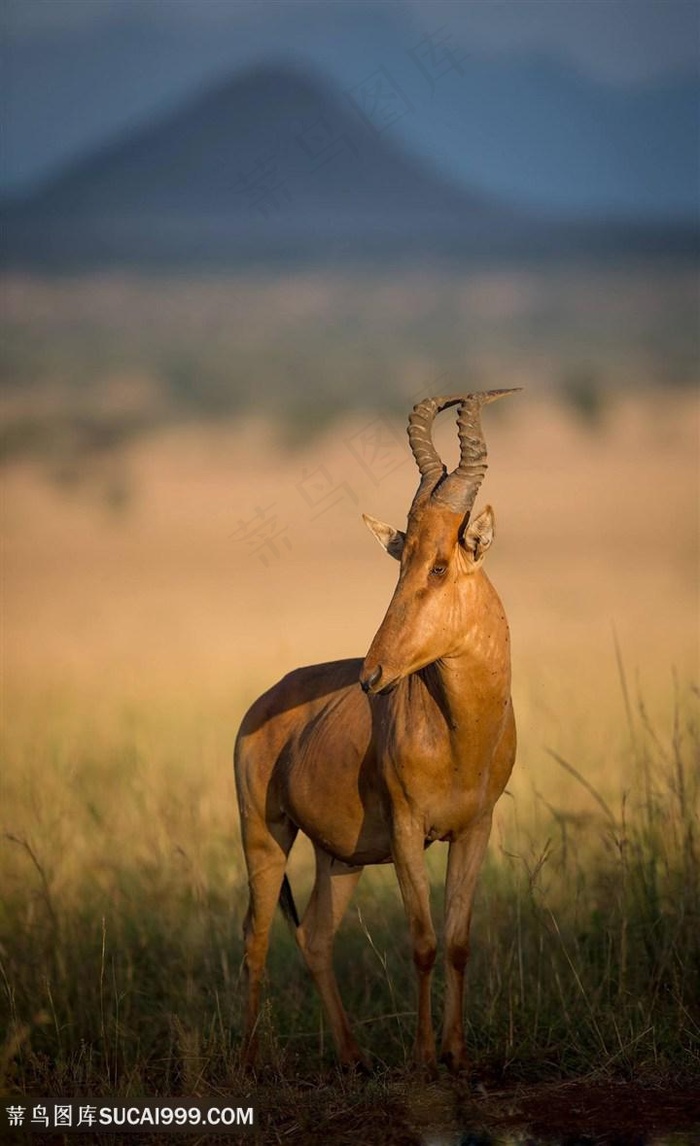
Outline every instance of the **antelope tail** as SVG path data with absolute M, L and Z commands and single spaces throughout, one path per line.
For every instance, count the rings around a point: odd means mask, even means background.
M 284 874 L 279 897 L 279 905 L 284 916 L 288 923 L 295 928 L 300 927 L 300 922 L 290 883 L 286 874 Z

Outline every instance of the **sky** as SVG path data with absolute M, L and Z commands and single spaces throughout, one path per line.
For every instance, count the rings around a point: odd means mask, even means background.
M 291 58 L 313 67 L 347 88 L 372 69 L 386 65 L 428 31 L 444 28 L 455 50 L 474 61 L 537 58 L 590 82 L 624 91 L 673 82 L 699 71 L 700 0 L 293 0 L 2 0 L 4 147 L 2 189 L 22 188 L 94 145 L 171 108 L 212 79 L 267 58 Z
M 572 58 L 585 70 L 616 82 L 636 80 L 681 68 L 697 66 L 699 5 L 695 0 L 383 0 L 181 0 L 3 0 L 3 19 L 11 46 L 52 37 L 57 45 L 66 37 L 101 31 L 106 37 L 120 23 L 129 22 L 160 31 L 164 37 L 252 36 L 276 42 L 275 24 L 285 25 L 290 13 L 301 22 L 334 23 L 363 8 L 364 18 L 381 18 L 418 27 L 430 23 L 447 23 L 477 50 L 500 53 L 538 50 Z M 231 43 L 232 59 L 237 53 L 237 46 Z

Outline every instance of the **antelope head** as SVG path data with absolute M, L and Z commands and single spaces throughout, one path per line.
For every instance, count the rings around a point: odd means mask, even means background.
M 361 686 L 367 694 L 390 690 L 401 679 L 434 662 L 460 653 L 468 627 L 470 598 L 469 588 L 494 537 L 494 514 L 488 505 L 472 521 L 471 512 L 487 467 L 487 452 L 480 421 L 481 406 L 515 391 L 502 389 L 462 396 L 426 398 L 415 406 L 409 418 L 408 433 L 410 446 L 422 478 L 410 509 L 405 532 L 364 514 L 365 523 L 386 551 L 401 563 L 398 583 L 386 614 L 366 656 L 360 675 Z M 460 462 L 449 475 L 432 442 L 431 429 L 435 416 L 445 408 L 459 406 L 457 421 L 460 444 Z

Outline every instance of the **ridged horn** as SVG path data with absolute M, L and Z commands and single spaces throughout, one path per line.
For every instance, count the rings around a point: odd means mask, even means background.
M 451 397 L 428 397 L 416 404 L 409 416 L 408 431 L 409 444 L 417 464 L 422 479 L 416 497 L 435 486 L 446 475 L 446 469 L 433 444 L 431 430 L 436 415 L 444 409 L 464 401 L 460 395 Z
M 509 394 L 517 392 L 520 388 L 493 390 L 465 395 L 460 401 L 460 407 L 457 420 L 460 445 L 460 461 L 456 469 L 434 490 L 433 498 L 435 502 L 463 515 L 470 513 L 487 468 L 487 451 L 479 414 L 483 406 Z M 453 398 L 449 404 L 454 404 Z

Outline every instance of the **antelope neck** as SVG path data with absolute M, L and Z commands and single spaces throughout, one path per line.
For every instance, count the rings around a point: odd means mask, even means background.
M 508 626 L 501 602 L 486 575 L 480 569 L 474 576 L 474 594 L 468 610 L 470 620 L 466 626 L 460 648 L 430 665 L 421 674 L 428 688 L 434 695 L 438 695 L 450 727 L 455 732 L 465 730 L 470 736 L 484 705 L 505 705 L 510 691 L 510 663 Z

